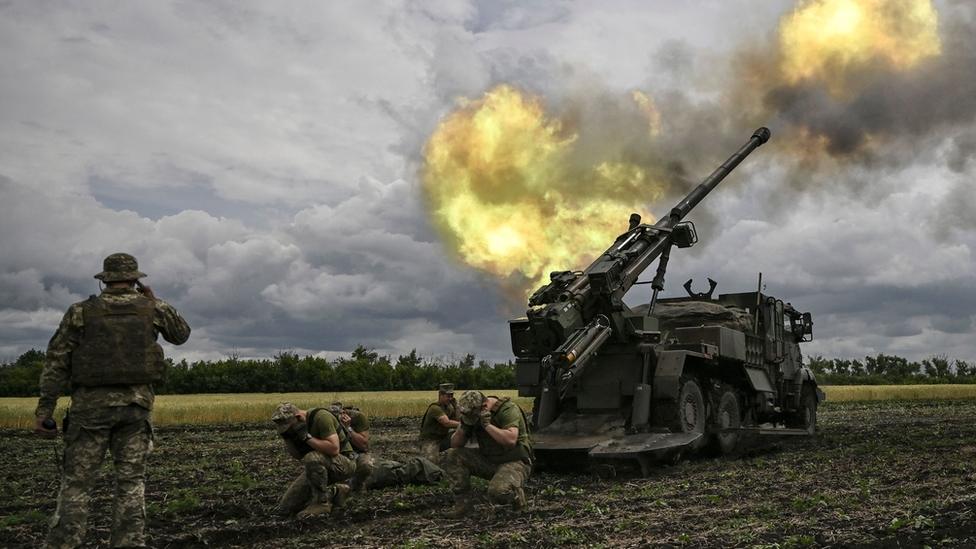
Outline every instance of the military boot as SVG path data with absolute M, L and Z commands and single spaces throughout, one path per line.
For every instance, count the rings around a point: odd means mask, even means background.
M 453 508 L 445 513 L 448 518 L 462 518 L 469 515 L 473 510 L 473 505 L 470 499 L 465 495 L 463 496 L 457 496 L 455 500 L 455 504 Z
M 333 485 L 334 493 L 332 500 L 333 508 L 337 510 L 345 507 L 352 490 L 348 484 L 341 483 Z
M 332 512 L 333 506 L 331 502 L 320 502 L 318 503 L 312 503 L 295 516 L 299 519 L 305 519 L 317 516 L 326 515 L 330 514 Z
M 364 479 L 354 475 L 353 479 L 350 479 L 348 483 L 349 487 L 352 491 L 365 494 L 367 492 L 366 479 Z
M 527 501 L 523 487 L 517 487 L 514 491 L 514 499 L 512 505 L 512 509 L 517 512 L 523 512 L 527 507 Z

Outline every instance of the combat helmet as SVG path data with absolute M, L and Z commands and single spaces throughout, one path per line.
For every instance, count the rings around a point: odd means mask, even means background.
M 273 421 L 279 434 L 286 432 L 291 428 L 293 418 L 297 417 L 300 411 L 297 406 L 289 402 L 284 402 L 277 406 L 271 417 L 272 423 Z
M 469 423 L 476 422 L 481 413 L 485 398 L 484 394 L 479 391 L 469 390 L 462 394 L 457 403 L 459 414 L 463 417 L 469 420 Z

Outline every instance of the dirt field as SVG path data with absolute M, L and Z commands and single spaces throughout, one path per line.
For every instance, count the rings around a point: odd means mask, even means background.
M 565 545 L 607 546 L 776 547 L 836 546 L 974 547 L 976 538 L 976 400 L 959 401 L 825 404 L 820 413 L 820 434 L 814 439 L 771 442 L 736 459 L 701 458 L 656 468 L 649 479 L 625 474 L 606 481 L 589 474 L 541 473 L 530 479 L 530 510 L 520 515 L 482 503 L 466 520 L 436 520 L 437 514 L 451 505 L 447 486 L 372 491 L 352 502 L 343 516 L 311 522 L 278 519 L 272 511 L 277 497 L 298 471 L 267 425 L 166 428 L 157 431 L 157 451 L 152 455 L 146 493 L 152 547 L 341 547 L 542 546 Z M 0 430 L 0 547 L 39 546 L 46 529 L 46 518 L 53 510 L 58 478 L 55 456 L 60 441 L 37 440 L 24 431 Z M 374 447 L 378 455 L 395 458 L 409 451 L 417 418 L 374 421 Z M 89 546 L 107 545 L 110 484 L 105 476 L 93 505 Z

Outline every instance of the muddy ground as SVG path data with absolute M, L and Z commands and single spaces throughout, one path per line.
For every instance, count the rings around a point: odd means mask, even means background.
M 817 438 L 769 442 L 737 458 L 700 458 L 655 468 L 648 479 L 624 471 L 608 481 L 587 473 L 538 473 L 529 481 L 530 509 L 520 515 L 482 502 L 471 517 L 461 520 L 438 519 L 451 500 L 447 486 L 426 486 L 372 491 L 353 501 L 342 516 L 306 522 L 277 518 L 273 511 L 278 495 L 299 471 L 267 425 L 250 425 L 159 429 L 147 483 L 150 544 L 154 547 L 343 547 L 544 546 L 567 545 L 603 546 L 776 547 L 834 546 L 974 547 L 976 536 L 976 401 L 850 404 L 823 405 Z M 57 441 L 37 440 L 26 432 L 0 431 L 0 547 L 32 547 L 41 544 L 58 486 Z M 417 418 L 374 421 L 374 449 L 379 456 L 395 458 L 410 452 Z M 111 483 L 105 468 L 93 505 L 88 547 L 107 546 Z

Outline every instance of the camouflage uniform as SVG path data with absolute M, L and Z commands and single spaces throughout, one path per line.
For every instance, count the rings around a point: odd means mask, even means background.
M 365 483 L 369 490 L 393 486 L 416 485 L 427 485 L 439 483 L 445 476 L 444 470 L 426 458 L 420 457 L 414 457 L 401 462 L 380 459 L 375 461 L 372 472 Z
M 439 401 L 430 404 L 422 419 L 419 440 L 419 447 L 421 455 L 425 458 L 435 463 L 440 461 L 441 452 L 450 447 L 450 438 L 453 430 L 444 426 L 438 421 L 440 417 L 446 416 L 449 420 L 458 421 L 459 417 L 457 404 L 453 397 L 445 405 L 441 405 Z M 439 394 L 453 395 L 453 384 L 441 384 L 439 388 Z
M 303 471 L 290 485 L 279 501 L 279 512 L 283 515 L 291 515 L 311 506 L 323 505 L 330 509 L 341 494 L 339 484 L 351 478 L 356 470 L 355 454 L 348 439 L 339 425 L 338 419 L 327 409 L 308 410 L 307 420 L 311 416 L 311 420 L 307 427 L 307 432 L 315 438 L 324 439 L 336 433 L 340 442 L 340 453 L 335 456 L 330 456 L 314 450 L 304 441 L 293 439 L 288 422 L 299 409 L 290 403 L 282 403 L 271 418 L 279 425 L 279 432 L 287 444 L 294 449 L 293 455 L 299 456 L 303 466 Z
M 518 427 L 518 438 L 514 447 L 506 448 L 494 440 L 481 425 L 480 418 L 476 420 L 485 397 L 476 391 L 468 391 L 462 397 L 459 403 L 462 419 L 461 429 L 469 436 L 474 435 L 478 443 L 478 449 L 464 447 L 448 449 L 442 464 L 458 499 L 459 510 L 471 504 L 466 494 L 470 491 L 470 474 L 489 480 L 488 496 L 494 503 L 511 505 L 517 509 L 525 507 L 524 486 L 530 475 L 532 464 L 532 450 L 524 416 L 517 404 L 507 398 L 497 399 L 490 411 L 490 424 L 502 429 Z
M 39 419 L 52 417 L 60 392 L 65 392 L 71 395 L 70 421 L 64 434 L 65 442 L 62 483 L 47 542 L 47 547 L 66 548 L 80 546 L 86 533 L 88 509 L 97 474 L 102 464 L 106 449 L 110 450 L 114 463 L 116 480 L 111 545 L 135 547 L 145 546 L 144 474 L 146 457 L 152 447 L 152 431 L 150 413 L 155 398 L 151 383 L 107 385 L 79 385 L 73 378 L 72 365 L 78 366 L 77 355 L 93 345 L 91 332 L 86 339 L 86 306 L 146 304 L 149 299 L 132 288 L 110 288 L 86 301 L 70 305 L 48 347 L 46 361 L 40 379 L 40 398 L 35 414 Z M 166 341 L 179 345 L 188 339 L 191 329 L 174 308 L 157 298 L 152 305 L 152 336 L 161 335 Z M 114 254 L 105 259 L 105 270 L 95 277 L 108 282 L 136 279 L 144 275 L 138 271 L 135 259 L 126 254 Z M 101 364 L 106 371 L 111 371 L 113 364 Z
M 370 453 L 368 447 L 358 447 L 350 436 L 350 442 L 355 453 L 356 469 L 352 485 L 358 489 L 367 486 L 366 480 L 374 470 L 374 461 Z M 343 406 L 341 402 L 332 403 L 333 413 L 337 415 L 344 413 L 350 415 L 350 424 L 346 427 L 349 431 L 361 434 L 368 433 L 370 426 L 368 416 L 357 408 L 349 406 Z

